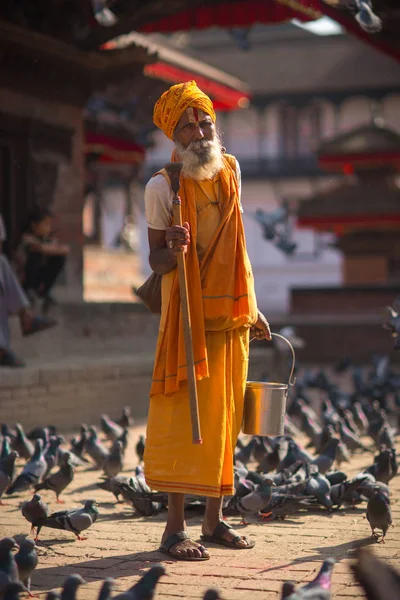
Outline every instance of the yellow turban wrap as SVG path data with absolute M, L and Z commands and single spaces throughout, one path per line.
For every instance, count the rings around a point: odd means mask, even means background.
M 172 139 L 174 131 L 180 118 L 188 107 L 192 107 L 201 110 L 209 115 L 214 123 L 216 119 L 216 116 L 211 99 L 203 92 L 198 88 L 195 81 L 191 81 L 184 83 L 175 85 L 165 92 L 164 92 L 155 105 L 153 115 L 153 120 L 156 126 L 162 130 L 168 138 Z

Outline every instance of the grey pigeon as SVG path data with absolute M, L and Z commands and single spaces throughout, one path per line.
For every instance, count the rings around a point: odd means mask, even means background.
M 101 443 L 98 438 L 97 430 L 93 427 L 89 427 L 89 436 L 86 443 L 86 452 L 95 463 L 97 468 L 101 469 L 108 454 L 107 450 Z
M 6 458 L 0 461 L 0 506 L 4 504 L 1 499 L 4 492 L 9 488 L 13 481 L 15 476 L 15 462 L 18 457 L 18 453 L 15 451 L 11 451 Z
M 317 473 L 311 475 L 310 479 L 305 487 L 304 494 L 310 496 L 315 497 L 317 501 L 329 510 L 332 510 L 333 504 L 330 495 L 330 489 L 331 487 L 329 481 L 322 474 Z
M 122 434 L 118 439 L 117 441 L 121 442 L 122 443 L 123 453 L 125 454 L 128 445 L 129 435 L 129 430 L 125 428 Z
M 221 596 L 218 590 L 211 588 L 210 588 L 204 593 L 203 600 L 221 600 Z
M 89 528 L 96 520 L 99 514 L 97 508 L 98 503 L 94 500 L 87 500 L 83 508 L 79 509 L 72 509 L 53 513 L 37 522 L 37 539 L 42 528 L 42 527 L 70 531 L 74 533 L 78 540 L 82 540 L 87 539 L 80 536 L 81 532 Z
M 397 471 L 397 467 L 396 454 L 394 449 L 390 449 L 383 446 L 379 454 L 375 456 L 373 465 L 367 468 L 365 471 L 371 473 L 375 477 L 376 481 L 380 481 L 386 484 L 388 484 L 392 478 L 396 475 Z
M 125 476 L 116 476 L 114 477 L 108 478 L 102 481 L 97 483 L 97 486 L 101 489 L 111 492 L 115 497 L 119 503 L 119 496 L 124 494 L 121 488 L 121 484 L 129 485 L 129 478 Z M 125 497 L 124 499 L 130 502 L 130 499 Z
M 86 425 L 82 423 L 80 431 L 80 437 L 78 438 L 74 437 L 71 441 L 71 445 L 70 452 L 71 452 L 83 460 L 83 455 L 85 448 L 87 439 L 88 429 Z
M 31 577 L 33 572 L 37 566 L 38 562 L 38 556 L 36 550 L 36 545 L 34 540 L 27 538 L 19 543 L 20 548 L 18 552 L 15 556 L 15 560 L 18 568 L 18 578 L 22 582 L 30 595 Z
M 4 436 L 2 440 L 2 444 L 0 454 L 0 461 L 2 461 L 8 457 L 12 450 L 11 445 L 11 438 L 7 436 Z
M 145 447 L 145 439 L 143 435 L 139 435 L 139 440 L 136 445 L 136 453 L 138 457 L 139 461 L 139 463 L 143 462 Z
M 385 446 L 391 449 L 395 447 L 395 444 L 393 434 L 391 428 L 388 423 L 384 423 L 379 431 L 377 438 L 377 447 Z
M 114 443 L 109 454 L 105 459 L 103 464 L 103 468 L 104 472 L 107 477 L 113 477 L 117 475 L 123 468 L 123 449 L 122 442 L 117 440 Z
M 27 521 L 32 524 L 31 531 L 32 533 L 36 527 L 38 522 L 46 518 L 49 514 L 49 508 L 47 504 L 41 500 L 41 494 L 35 493 L 30 501 L 24 502 L 21 509 L 22 514 Z
M 269 502 L 260 513 L 263 521 L 272 521 L 278 519 L 283 519 L 287 516 L 296 512 L 300 509 L 306 507 L 308 504 L 308 498 L 305 496 L 288 494 L 286 493 L 278 493 L 274 491 Z
M 236 506 L 239 513 L 243 515 L 256 514 L 263 510 L 265 506 L 267 506 L 271 498 L 272 493 L 272 489 L 275 485 L 272 479 L 265 479 L 262 485 L 260 485 L 252 492 L 237 501 Z
M 357 561 L 350 566 L 358 582 L 364 590 L 367 600 L 392 600 L 400 598 L 400 574 L 393 566 L 378 559 L 368 548 L 362 548 L 357 551 L 356 555 Z
M 52 425 L 48 425 L 45 427 L 37 427 L 31 430 L 27 435 L 29 439 L 34 441 L 37 439 L 42 439 L 45 446 L 51 436 L 57 436 L 57 430 L 56 426 Z
M 339 443 L 336 450 L 336 463 L 338 468 L 341 468 L 340 467 L 343 462 L 350 463 L 350 461 L 351 457 L 346 445 L 344 444 L 342 440 L 339 440 Z
M 336 484 L 331 486 L 330 493 L 330 497 L 334 506 L 338 508 L 347 500 L 351 500 L 351 494 L 355 491 L 359 490 L 363 484 L 368 478 L 368 474 L 363 474 L 363 476 L 352 480 Z
M 113 600 L 129 600 L 152 600 L 155 594 L 155 590 L 160 577 L 166 574 L 166 570 L 164 566 L 160 564 L 155 565 L 146 572 L 137 583 L 130 588 L 129 591 L 124 594 L 117 595 Z
M 47 464 L 46 471 L 42 479 L 46 479 L 57 464 L 58 462 L 58 455 L 59 455 L 58 451 L 61 444 L 65 439 L 60 436 L 55 437 L 51 437 L 46 448 L 45 447 L 44 457 Z
M 361 435 L 366 434 L 368 427 L 368 420 L 360 402 L 357 401 L 352 404 L 352 409 L 354 420 L 359 430 Z
M 104 581 L 99 593 L 97 600 L 111 600 L 111 595 L 114 585 L 114 579 L 110 578 L 106 578 Z
M 15 424 L 16 435 L 12 443 L 12 448 L 18 453 L 20 457 L 26 459 L 24 460 L 29 460 L 32 456 L 34 452 L 34 446 L 30 440 L 26 436 L 24 432 L 23 428 L 21 424 Z
M 351 452 L 355 452 L 356 450 L 360 449 L 364 451 L 370 452 L 370 449 L 365 446 L 361 441 L 357 435 L 352 432 L 347 426 L 340 422 L 339 425 L 340 433 L 342 440 Z
M 285 582 L 283 586 L 282 595 L 282 599 L 293 600 L 329 600 L 331 597 L 331 581 L 332 573 L 335 562 L 334 558 L 328 558 L 323 563 L 318 574 L 315 579 L 300 588 L 296 589 L 294 584 L 291 582 Z
M 35 484 L 39 483 L 45 472 L 47 467 L 47 465 L 43 455 L 43 442 L 41 439 L 37 439 L 35 443 L 35 450 L 31 460 L 27 462 L 22 472 L 8 489 L 6 494 L 10 495 L 17 492 L 21 492 L 27 490 Z
M 87 582 L 78 574 L 75 574 L 68 576 L 64 583 L 63 588 L 61 594 L 61 600 L 76 600 L 77 596 L 77 591 L 80 586 Z
M 60 500 L 59 496 L 74 479 L 74 470 L 71 464 L 71 454 L 67 451 L 63 456 L 61 465 L 58 471 L 52 474 L 41 483 L 35 485 L 35 490 L 38 491 L 45 489 L 54 491 L 56 495 L 56 501 L 61 504 L 65 501 Z
M 21 596 L 20 597 L 21 592 L 25 591 L 24 584 L 20 581 L 16 581 L 8 584 L 6 588 L 2 597 L 3 600 L 19 600 Z
M 131 415 L 131 411 L 130 407 L 126 406 L 123 410 L 121 417 L 117 420 L 117 424 L 123 428 L 125 429 L 133 426 L 134 422 L 134 421 Z
M 377 535 L 374 530 L 379 528 L 382 532 L 382 536 L 380 542 L 383 543 L 388 529 L 392 522 L 392 515 L 390 506 L 390 502 L 386 494 L 382 492 L 380 488 L 377 485 L 374 489 L 374 493 L 368 502 L 366 514 L 368 520 L 371 528 L 373 538 L 377 539 Z
M 14 538 L 3 538 L 0 542 L 0 598 L 8 583 L 14 582 L 18 580 L 18 570 L 12 550 L 19 547 Z
M 104 433 L 109 440 L 113 442 L 117 440 L 123 433 L 123 429 L 116 423 L 110 419 L 108 415 L 104 414 L 100 416 L 100 423 L 102 432 Z
M 320 473 L 324 474 L 330 471 L 336 459 L 336 454 L 338 445 L 340 440 L 336 438 L 332 438 L 326 445 L 321 453 L 312 463 L 318 467 Z

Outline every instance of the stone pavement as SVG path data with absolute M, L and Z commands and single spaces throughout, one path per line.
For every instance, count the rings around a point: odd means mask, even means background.
M 66 508 L 78 507 L 82 501 L 94 497 L 100 502 L 100 517 L 87 533 L 87 541 L 75 541 L 74 534 L 43 528 L 38 545 L 39 565 L 33 577 L 32 591 L 43 599 L 47 590 L 60 586 L 68 574 L 80 573 L 88 583 L 79 590 L 78 600 L 95 600 L 102 581 L 106 576 L 116 579 L 116 590 L 126 590 L 144 571 L 157 562 L 163 561 L 170 576 L 162 578 L 157 590 L 157 598 L 200 598 L 208 587 L 217 587 L 226 600 L 252 597 L 253 600 L 278 598 L 283 581 L 290 580 L 300 583 L 312 580 L 325 557 L 333 556 L 337 561 L 333 578 L 333 598 L 347 599 L 364 598 L 361 590 L 355 583 L 349 569 L 355 548 L 370 545 L 377 556 L 400 568 L 400 476 L 391 481 L 392 506 L 395 528 L 389 529 L 385 545 L 371 542 L 369 525 L 365 517 L 365 504 L 353 510 L 345 508 L 330 515 L 323 510 L 295 514 L 284 521 L 269 523 L 252 522 L 249 526 L 241 526 L 239 517 L 229 517 L 228 522 L 257 542 L 255 549 L 240 551 L 209 545 L 212 556 L 210 561 L 201 563 L 174 562 L 157 552 L 165 521 L 165 514 L 147 518 L 135 515 L 132 508 L 126 504 L 115 504 L 111 494 L 95 487 L 100 472 L 79 468 L 73 483 L 63 496 Z M 30 498 L 30 493 L 6 498 L 7 506 L 0 507 L 0 537 L 29 533 L 29 525 L 20 514 L 20 502 Z M 132 428 L 126 470 L 128 474 L 137 464 L 134 448 L 139 434 L 144 432 L 144 426 Z M 371 462 L 372 455 L 365 453 L 356 456 L 347 470 L 351 476 Z M 201 516 L 188 513 L 188 528 L 196 540 L 200 534 Z M 42 495 L 54 511 L 60 509 L 51 491 L 43 491 Z

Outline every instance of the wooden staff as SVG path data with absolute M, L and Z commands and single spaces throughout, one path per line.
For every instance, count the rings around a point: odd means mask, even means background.
M 184 334 L 186 358 L 188 387 L 189 391 L 190 409 L 192 429 L 192 444 L 202 444 L 199 417 L 197 387 L 194 359 L 191 322 L 189 305 L 185 253 L 181 252 L 177 257 L 180 296 Z M 181 200 L 173 186 L 174 193 L 173 202 L 173 214 L 174 224 L 182 227 L 182 223 Z

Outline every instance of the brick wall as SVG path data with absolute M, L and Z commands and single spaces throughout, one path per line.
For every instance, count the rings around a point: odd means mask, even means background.
M 134 418 L 145 418 L 147 414 L 149 392 L 152 368 L 152 354 L 125 360 L 110 360 L 105 363 L 100 361 L 85 365 L 57 366 L 17 370 L 5 369 L 0 371 L 0 407 L 1 421 L 12 425 L 17 422 L 21 422 L 26 430 L 38 425 L 53 424 L 62 430 L 72 429 L 82 422 L 98 424 L 100 414 L 104 412 L 116 419 L 124 406 L 131 406 Z

